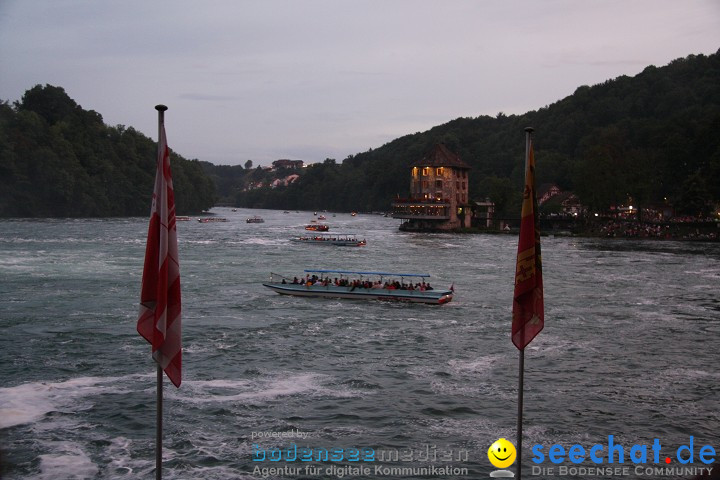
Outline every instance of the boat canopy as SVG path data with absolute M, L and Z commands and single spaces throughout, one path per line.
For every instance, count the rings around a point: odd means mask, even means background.
M 306 273 L 332 273 L 345 274 L 368 275 L 393 276 L 398 277 L 421 277 L 426 278 L 431 276 L 428 274 L 400 273 L 384 272 L 375 272 L 357 271 L 335 270 L 309 270 L 307 269 L 303 271 Z

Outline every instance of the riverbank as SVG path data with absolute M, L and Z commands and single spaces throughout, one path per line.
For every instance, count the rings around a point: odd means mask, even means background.
M 708 221 L 686 222 L 641 222 L 618 220 L 611 220 L 587 222 L 580 221 L 557 224 L 541 220 L 540 230 L 543 236 L 562 236 L 600 238 L 633 238 L 682 241 L 699 241 L 716 242 L 720 241 L 720 222 Z M 492 234 L 504 234 L 517 235 L 520 230 L 516 227 L 510 227 L 503 230 L 496 227 L 492 228 L 473 227 L 473 228 L 457 230 L 457 233 Z
M 662 223 L 630 222 L 613 220 L 598 224 L 592 225 L 584 232 L 584 236 L 590 236 L 612 238 L 649 238 L 675 240 L 714 241 L 719 241 L 720 223 L 716 222 L 670 222 Z

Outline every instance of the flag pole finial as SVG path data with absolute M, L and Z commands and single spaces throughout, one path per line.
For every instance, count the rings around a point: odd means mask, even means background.
M 523 130 L 526 132 L 532 134 L 534 132 L 534 128 L 532 127 L 527 127 Z M 156 108 L 158 108 L 157 106 Z
M 160 112 L 164 112 L 164 111 L 168 110 L 168 107 L 164 105 L 160 104 L 158 105 L 156 105 L 155 108 L 157 110 Z

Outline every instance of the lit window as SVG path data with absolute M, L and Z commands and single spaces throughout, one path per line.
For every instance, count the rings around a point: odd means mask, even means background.
M 443 167 L 438 167 L 436 170 L 436 175 L 438 176 L 442 176 L 444 172 L 444 171 Z
M 424 167 L 422 170 L 422 175 L 424 176 L 428 176 L 430 173 L 430 168 L 428 167 Z

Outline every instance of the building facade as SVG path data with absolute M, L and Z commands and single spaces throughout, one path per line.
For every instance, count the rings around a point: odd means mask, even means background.
M 280 159 L 272 162 L 272 168 L 275 169 L 283 168 L 292 169 L 301 169 L 305 165 L 303 160 Z
M 468 173 L 471 168 L 443 144 L 437 144 L 430 153 L 411 165 L 410 198 L 398 198 L 393 204 L 393 217 L 403 219 L 400 229 L 411 231 L 448 231 L 471 227 L 471 215 L 468 192 Z

